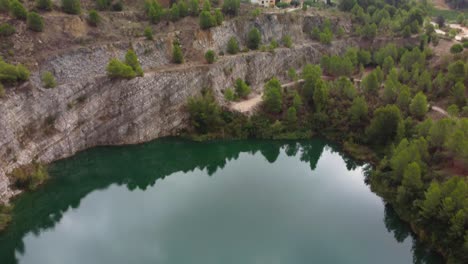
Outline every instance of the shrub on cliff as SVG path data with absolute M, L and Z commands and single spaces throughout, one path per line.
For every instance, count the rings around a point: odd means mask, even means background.
M 22 65 L 20 64 L 16 66 L 11 64 L 9 64 L 0 59 L 0 83 L 11 83 L 25 81 L 29 79 L 29 75 L 30 75 L 29 71 Z
M 250 30 L 248 34 L 248 38 L 247 45 L 249 49 L 254 50 L 258 49 L 261 42 L 261 36 L 260 31 L 256 28 L 254 28 Z
M 220 127 L 223 121 L 221 117 L 221 108 L 217 103 L 211 90 L 203 90 L 201 96 L 189 98 L 187 106 L 188 111 L 190 115 L 190 120 L 191 124 L 196 130 L 198 132 L 203 134 L 209 132 L 214 131 Z
M 44 27 L 44 21 L 42 17 L 38 14 L 34 12 L 30 12 L 27 17 L 27 23 L 28 29 L 29 29 L 36 32 L 42 32 Z
M 144 73 L 138 60 L 136 53 L 131 49 L 127 51 L 125 58 L 125 63 L 131 67 L 137 76 L 143 76 L 144 74 Z
M 90 10 L 88 16 L 88 20 L 87 20 L 89 24 L 90 25 L 94 27 L 95 27 L 100 23 L 101 19 L 100 15 L 99 14 L 96 10 Z
M 145 2 L 145 11 L 151 23 L 155 24 L 159 22 L 160 21 L 163 14 L 163 10 L 160 4 L 155 0 L 149 0 Z
M 51 72 L 47 71 L 41 75 L 41 78 L 44 88 L 53 88 L 57 86 L 56 81 L 54 76 Z
M 37 163 L 34 163 L 29 165 L 21 167 L 14 169 L 10 175 L 9 175 L 12 180 L 14 185 L 19 189 L 32 190 L 34 189 L 42 183 L 48 178 L 48 173 L 45 167 L 41 164 Z
M 26 8 L 17 0 L 14 0 L 10 1 L 10 9 L 13 16 L 18 19 L 22 20 L 26 20 L 27 18 L 27 13 L 28 15 Z
M 184 61 L 183 53 L 179 43 L 178 42 L 174 42 L 173 47 L 172 55 L 173 59 L 173 62 L 178 64 L 182 64 Z
M 216 25 L 216 20 L 214 16 L 213 17 L 209 11 L 202 11 L 200 14 L 199 19 L 199 23 L 201 28 L 203 29 L 207 29 Z
M 149 40 L 153 40 L 153 33 L 152 28 L 148 26 L 148 28 L 147 26 L 144 30 L 144 33 L 143 33 L 146 39 Z
M 293 44 L 292 41 L 291 37 L 289 35 L 285 35 L 284 37 L 283 35 L 282 41 L 283 45 L 288 48 L 291 48 Z
M 40 10 L 44 10 L 48 11 L 52 10 L 52 1 L 50 0 L 36 0 L 35 4 L 36 8 Z
M 80 14 L 81 12 L 81 7 L 80 0 L 62 0 L 62 8 L 65 13 L 72 14 Z
M 224 16 L 222 12 L 218 9 L 216 9 L 214 14 L 215 22 L 216 20 L 216 25 L 221 25 L 224 20 Z
M 233 15 L 237 15 L 239 13 L 240 5 L 240 0 L 224 0 L 222 9 L 225 14 Z
M 463 50 L 464 49 L 462 45 L 460 44 L 455 44 L 451 46 L 450 51 L 453 54 L 461 53 Z
M 214 51 L 212 50 L 208 50 L 205 54 L 205 58 L 207 62 L 207 63 L 211 64 L 216 60 L 216 56 Z
M 107 67 L 107 73 L 110 78 L 120 78 L 131 79 L 137 76 L 136 75 L 136 74 L 132 67 L 114 58 L 115 59 L 111 59 Z
M 236 80 L 234 88 L 236 94 L 236 98 L 247 98 L 251 91 L 251 88 L 240 78 Z
M 236 54 L 238 53 L 240 49 L 239 48 L 239 44 L 236 38 L 235 37 L 231 37 L 228 42 L 227 47 L 227 52 L 230 54 Z
M 2 23 L 4 24 L 0 24 L 0 37 L 7 37 L 12 35 L 16 32 L 15 28 L 11 25 L 7 23 Z

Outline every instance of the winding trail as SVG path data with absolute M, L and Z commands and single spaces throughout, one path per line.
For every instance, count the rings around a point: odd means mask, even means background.
M 249 98 L 245 100 L 237 102 L 234 102 L 229 105 L 229 108 L 235 111 L 246 114 L 252 114 L 258 105 L 260 105 L 262 101 L 262 97 L 263 93 L 259 93 L 261 94 L 255 94 Z M 286 83 L 281 85 L 282 88 L 286 88 L 287 89 L 293 87 L 298 84 L 305 82 L 303 81 L 305 80 L 301 79 L 294 82 L 292 82 Z
M 251 95 L 248 99 L 242 101 L 230 103 L 229 108 L 233 110 L 241 113 L 250 115 L 254 112 L 256 108 L 260 105 L 262 101 L 262 97 L 263 93 L 259 93 L 261 94 L 255 94 Z M 450 115 L 443 109 L 437 106 L 430 106 L 430 110 L 441 114 L 445 117 L 450 117 Z M 300 79 L 300 80 L 293 82 L 286 83 L 281 85 L 283 89 L 284 88 L 294 88 L 296 84 L 303 83 L 305 79 Z
M 437 106 L 431 106 L 430 110 L 431 108 L 431 110 L 439 113 L 445 116 L 445 117 L 449 117 L 449 115 L 446 111 L 441 108 Z

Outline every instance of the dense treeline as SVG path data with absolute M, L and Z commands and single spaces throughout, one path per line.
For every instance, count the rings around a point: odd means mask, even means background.
M 320 134 L 341 142 L 347 150 L 364 158 L 368 158 L 378 164 L 370 179 L 372 188 L 394 206 L 402 218 L 412 223 L 420 236 L 442 252 L 454 263 L 467 260 L 468 252 L 468 197 L 466 176 L 468 172 L 468 109 L 465 87 L 468 81 L 468 67 L 465 54 L 453 56 L 451 60 L 435 68 L 427 67 L 433 53 L 427 45 L 403 48 L 391 43 L 376 50 L 368 51 L 350 47 L 342 56 L 324 56 L 320 65 L 306 65 L 302 70 L 303 84 L 291 89 L 283 89 L 279 80 L 274 78 L 265 83 L 262 109 L 250 117 L 228 111 L 218 105 L 211 91 L 206 90 L 203 96 L 191 99 L 188 108 L 197 139 L 204 139 L 217 137 L 290 139 L 309 138 L 315 134 Z M 434 121 L 427 117 L 428 101 L 447 100 L 455 110 L 453 117 Z M 370 66 L 371 71 L 366 73 L 360 82 L 351 78 Z M 335 76 L 334 80 L 326 81 L 321 78 L 324 73 Z M 294 70 L 289 76 L 296 79 Z

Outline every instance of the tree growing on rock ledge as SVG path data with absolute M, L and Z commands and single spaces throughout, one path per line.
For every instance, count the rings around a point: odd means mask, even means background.
M 65 13 L 72 14 L 80 14 L 81 12 L 81 5 L 79 0 L 62 0 L 62 8 Z
M 249 49 L 254 50 L 258 49 L 261 42 L 261 36 L 260 31 L 256 28 L 252 28 L 248 34 L 248 43 L 247 45 Z
M 182 64 L 184 61 L 183 53 L 179 43 L 180 42 L 176 41 L 173 44 L 173 49 L 172 53 L 173 57 L 173 62 L 178 64 Z
M 135 77 L 136 77 L 136 73 L 133 71 L 132 67 L 124 63 L 117 59 L 113 58 L 114 59 L 111 59 L 107 67 L 107 73 L 110 78 L 120 78 L 131 79 Z
M 42 32 L 44 27 L 44 21 L 42 17 L 38 14 L 34 12 L 30 12 L 27 17 L 27 25 L 30 30 L 37 32 Z
M 127 51 L 125 58 L 125 63 L 130 66 L 133 70 L 135 72 L 136 76 L 140 76 L 140 77 L 144 75 L 144 73 L 138 60 L 138 58 L 136 54 L 133 50 L 134 49 L 131 49 Z

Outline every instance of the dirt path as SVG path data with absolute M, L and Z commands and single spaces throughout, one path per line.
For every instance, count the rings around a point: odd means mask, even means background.
M 449 115 L 446 111 L 441 108 L 437 106 L 431 106 L 431 110 L 439 113 L 445 116 L 445 117 L 449 117 Z
M 243 113 L 251 114 L 262 101 L 262 97 L 263 93 L 259 93 L 261 94 L 255 94 L 248 99 L 243 101 L 238 102 L 234 102 L 230 104 L 229 108 L 236 111 Z M 305 80 L 301 79 L 299 81 L 286 83 L 281 85 L 283 87 L 281 88 L 286 88 L 286 89 L 294 87 L 295 85 L 299 83 L 303 83 L 304 81 Z
M 262 95 L 264 94 L 260 93 L 262 94 L 257 94 L 250 98 L 244 101 L 231 103 L 230 108 L 241 113 L 252 113 L 255 108 L 262 102 Z

